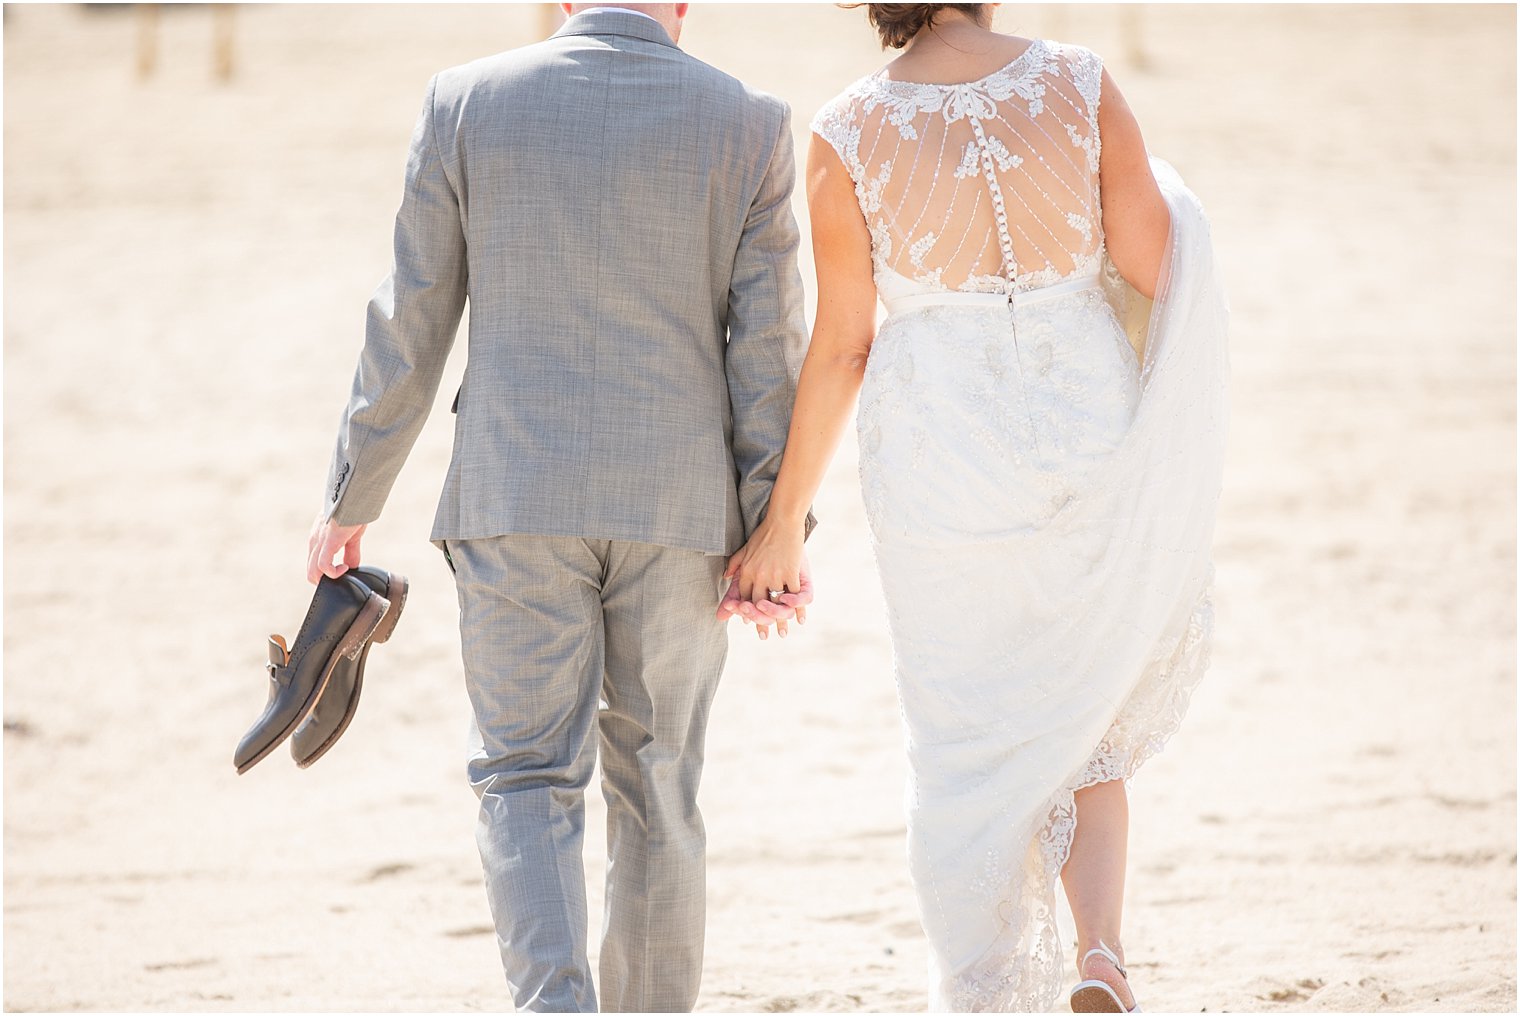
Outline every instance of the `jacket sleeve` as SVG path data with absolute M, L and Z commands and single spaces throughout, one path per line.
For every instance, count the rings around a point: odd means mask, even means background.
M 436 132 L 434 76 L 410 143 L 403 199 L 395 221 L 393 268 L 369 301 L 365 339 L 340 427 L 325 489 L 323 516 L 345 526 L 366 523 L 378 518 L 400 470 L 429 413 L 461 319 L 467 292 L 466 246 L 457 194 L 447 175 Z
M 797 263 L 800 235 L 790 204 L 796 176 L 789 110 L 782 104 L 778 134 L 762 181 L 750 207 L 735 259 L 729 294 L 726 376 L 733 421 L 732 449 L 737 470 L 739 499 L 747 539 L 764 516 L 780 466 L 807 340 L 802 287 Z M 809 511 L 805 529 L 809 534 L 816 522 Z

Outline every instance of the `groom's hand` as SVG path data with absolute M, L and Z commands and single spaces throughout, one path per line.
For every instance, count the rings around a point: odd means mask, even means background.
M 799 590 L 792 592 L 786 592 L 781 595 L 778 602 L 768 600 L 756 601 L 753 605 L 756 611 L 778 621 L 795 616 L 798 625 L 805 624 L 807 606 L 813 601 L 814 587 L 810 572 L 810 567 L 804 552 L 799 573 Z
M 775 624 L 778 634 L 784 638 L 788 632 L 788 622 L 794 616 L 792 609 L 786 608 L 783 618 L 761 612 L 758 604 L 743 599 L 740 590 L 741 580 L 736 576 L 731 582 L 728 590 L 718 608 L 718 616 L 721 621 L 737 615 L 746 625 L 754 624 L 758 637 L 763 641 L 768 639 L 771 624 Z
M 360 542 L 367 525 L 343 526 L 319 517 L 315 520 L 309 539 L 308 568 L 307 576 L 310 583 L 317 584 L 323 574 L 335 579 L 360 564 Z M 335 564 L 334 559 L 341 550 L 343 557 L 342 564 Z
M 775 616 L 762 613 L 755 603 L 745 600 L 741 592 L 741 579 L 736 576 L 731 581 L 727 591 L 719 605 L 717 612 L 718 619 L 724 621 L 736 616 L 749 625 L 761 621 L 767 626 L 777 620 L 790 620 L 794 614 L 789 608 L 783 616 Z

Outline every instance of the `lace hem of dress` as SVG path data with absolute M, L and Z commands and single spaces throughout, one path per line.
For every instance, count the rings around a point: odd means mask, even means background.
M 1211 651 L 1213 620 L 1211 588 L 1208 583 L 1193 609 L 1186 631 L 1157 655 L 1081 771 L 1050 798 L 1047 811 L 1021 865 L 1010 855 L 995 862 L 1009 876 L 994 905 L 1006 918 L 1006 929 L 975 972 L 958 980 L 948 1001 L 953 1011 L 1051 1011 L 1063 984 L 1063 951 L 1055 923 L 1055 894 L 1061 871 L 1069 856 L 1076 828 L 1075 792 L 1097 783 L 1130 778 L 1147 759 L 1160 752 L 1182 722 L 1192 695 L 1208 667 Z

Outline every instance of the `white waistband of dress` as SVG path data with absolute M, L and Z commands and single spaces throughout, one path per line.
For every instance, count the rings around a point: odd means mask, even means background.
M 1009 297 L 1005 294 L 947 291 L 906 295 L 894 298 L 882 298 L 889 316 L 908 311 L 937 306 L 966 307 L 1007 307 Z M 1100 277 L 1096 274 L 1069 279 L 1034 289 L 1015 293 L 1013 299 L 1015 307 L 1023 307 L 1094 288 L 1100 287 Z

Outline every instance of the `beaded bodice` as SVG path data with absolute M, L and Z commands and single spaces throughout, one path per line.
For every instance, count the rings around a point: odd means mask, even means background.
M 977 81 L 948 85 L 895 81 L 878 72 L 855 83 L 817 113 L 811 128 L 834 148 L 850 175 L 870 233 L 876 283 L 883 297 L 923 291 L 1002 292 L 1032 289 L 1097 271 L 1103 250 L 1099 188 L 1100 141 L 1097 120 L 1102 67 L 1099 57 L 1085 48 L 1036 39 L 1014 61 Z

